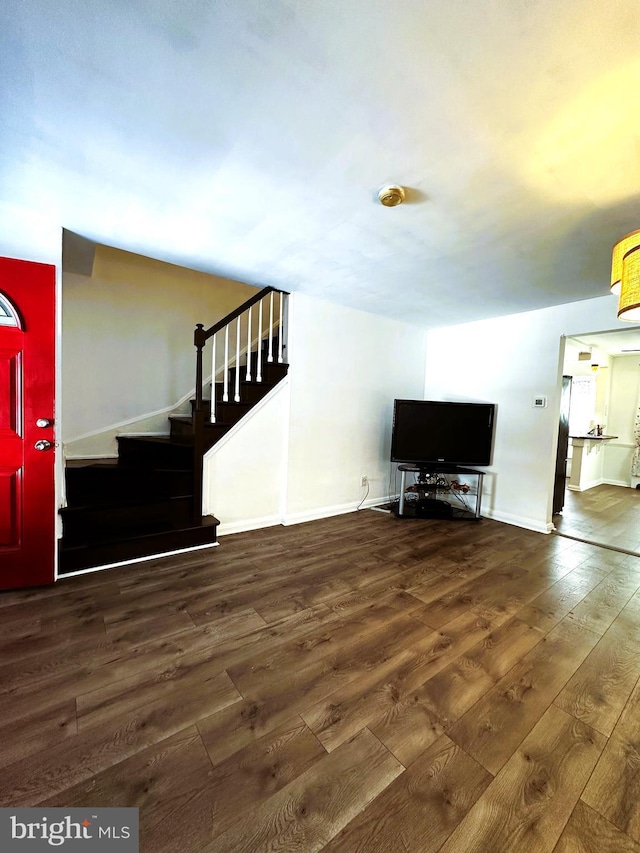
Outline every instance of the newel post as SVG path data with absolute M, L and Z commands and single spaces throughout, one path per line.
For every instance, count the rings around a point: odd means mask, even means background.
M 196 348 L 195 410 L 193 414 L 194 451 L 193 460 L 193 498 L 192 515 L 194 524 L 200 524 L 202 517 L 202 483 L 203 469 L 204 435 L 203 388 L 203 376 L 202 351 L 206 341 L 206 337 L 203 324 L 197 324 L 194 334 L 194 344 Z
M 203 402 L 202 394 L 203 376 L 202 351 L 206 341 L 203 324 L 197 324 L 194 334 L 194 345 L 196 348 L 196 371 L 195 392 L 196 398 L 195 407 L 196 411 L 201 411 Z

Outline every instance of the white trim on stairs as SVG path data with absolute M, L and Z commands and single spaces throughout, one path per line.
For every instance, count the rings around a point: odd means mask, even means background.
M 58 574 L 56 580 L 63 580 L 66 578 L 97 572 L 107 569 L 140 563 L 175 555 L 211 548 L 219 546 L 220 542 L 215 542 L 168 551 L 161 552 L 146 556 L 136 558 L 102 565 L 73 572 Z

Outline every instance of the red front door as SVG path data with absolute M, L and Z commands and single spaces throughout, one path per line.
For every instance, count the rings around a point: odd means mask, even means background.
M 0 588 L 5 589 L 50 583 L 54 581 L 55 516 L 54 455 L 55 323 L 55 267 L 0 257 Z

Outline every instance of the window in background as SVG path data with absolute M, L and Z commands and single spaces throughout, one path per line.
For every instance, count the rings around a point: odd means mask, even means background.
M 591 428 L 595 416 L 596 394 L 596 382 L 595 377 L 587 376 L 574 376 L 572 382 L 569 421 L 569 434 L 573 436 L 585 435 Z

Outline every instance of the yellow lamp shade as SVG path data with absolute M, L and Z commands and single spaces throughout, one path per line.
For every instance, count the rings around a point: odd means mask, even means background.
M 626 254 L 634 248 L 640 246 L 640 230 L 636 230 L 626 235 L 614 245 L 612 253 L 612 260 L 611 283 L 610 289 L 612 294 L 619 295 L 620 291 L 623 264 L 623 260 Z
M 640 246 L 637 246 L 626 252 L 623 258 L 622 267 L 621 284 L 617 317 L 621 320 L 640 323 Z

